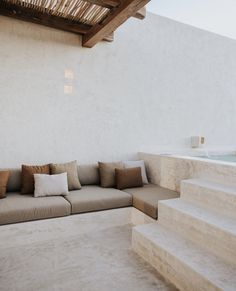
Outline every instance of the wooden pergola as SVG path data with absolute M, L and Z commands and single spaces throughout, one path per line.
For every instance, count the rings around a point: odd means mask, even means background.
M 135 17 L 141 19 L 145 18 L 146 13 L 145 6 L 150 0 L 0 0 L 0 15 L 8 16 L 22 20 L 31 22 L 82 35 L 82 45 L 85 47 L 92 47 L 101 40 L 112 41 L 114 37 L 114 31 L 130 17 Z

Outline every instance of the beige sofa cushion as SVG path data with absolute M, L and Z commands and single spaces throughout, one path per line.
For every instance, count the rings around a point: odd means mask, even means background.
M 79 178 L 81 185 L 98 185 L 100 184 L 100 180 L 99 173 L 98 164 L 86 164 L 84 165 L 80 165 L 78 166 L 78 170 Z
M 102 210 L 122 207 L 131 206 L 132 204 L 132 196 L 129 194 L 119 190 L 111 188 L 102 188 L 99 186 L 84 186 L 81 190 L 77 191 L 71 191 L 65 198 L 71 203 L 72 209 L 72 214 L 85 212 Z
M 69 215 L 71 211 L 71 207 L 67 200 L 62 197 L 56 196 L 58 197 L 45 197 L 35 198 L 30 195 L 23 195 L 19 193 L 8 193 L 7 197 L 0 202 L 0 224 L 6 224 L 27 221 L 35 220 L 40 219 L 57 217 Z
M 158 201 L 163 200 L 171 199 L 173 198 L 177 198 L 180 196 L 177 192 L 152 184 L 148 184 L 143 187 L 139 188 L 133 188 L 122 190 L 133 195 L 133 206 L 148 215 L 155 219 L 159 218 L 158 217 Z
M 107 188 L 111 187 L 115 187 L 116 183 L 115 178 L 115 170 L 116 168 L 120 169 L 124 168 L 123 164 L 122 162 L 118 162 L 108 163 L 98 162 L 99 170 L 100 177 L 101 187 Z
M 76 190 L 81 189 L 81 186 L 78 175 L 77 161 L 73 161 L 71 162 L 60 164 L 50 164 L 51 174 L 56 174 L 67 173 L 68 183 L 69 190 Z

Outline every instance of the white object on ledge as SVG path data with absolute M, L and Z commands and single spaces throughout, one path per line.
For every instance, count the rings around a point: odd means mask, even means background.
M 191 147 L 193 148 L 197 148 L 204 144 L 205 142 L 205 138 L 201 136 L 192 136 L 191 139 Z

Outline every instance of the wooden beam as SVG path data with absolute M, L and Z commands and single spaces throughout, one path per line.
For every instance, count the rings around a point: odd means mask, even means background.
M 123 0 L 122 4 L 117 8 L 112 11 L 111 12 L 104 20 L 104 21 L 99 24 L 94 25 L 83 37 L 82 43 L 84 47 L 92 47 L 97 43 L 103 39 L 105 37 L 110 34 L 114 31 L 129 18 L 136 14 L 138 10 L 139 10 L 149 2 L 151 0 Z
M 99 6 L 103 6 L 102 7 L 111 9 L 118 6 L 119 4 L 120 6 L 121 1 L 119 0 L 83 0 L 90 3 L 95 4 Z
M 137 18 L 141 20 L 143 20 L 146 16 L 146 7 L 141 8 L 136 14 L 135 13 L 133 17 Z
M 0 15 L 11 17 L 29 22 L 31 22 L 58 29 L 78 34 L 85 34 L 91 27 L 91 26 L 83 24 L 60 17 L 51 15 L 47 13 L 43 12 L 36 11 L 36 9 L 19 6 L 21 5 L 10 4 L 4 1 L 0 1 Z

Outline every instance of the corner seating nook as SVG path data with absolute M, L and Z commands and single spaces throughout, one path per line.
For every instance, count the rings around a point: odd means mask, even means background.
M 21 169 L 10 169 L 11 173 L 9 179 L 7 190 L 7 197 L 0 202 L 0 225 L 42 219 L 59 217 L 82 213 L 133 206 L 154 219 L 158 219 L 158 201 L 179 197 L 179 193 L 153 184 L 144 185 L 143 187 L 133 188 L 129 188 L 121 191 L 114 188 L 103 188 L 99 186 L 99 172 L 97 163 L 89 165 L 82 165 L 78 166 L 79 179 L 83 188 L 79 190 L 70 191 L 68 195 L 64 196 L 57 196 L 36 198 L 31 195 L 23 195 L 20 193 L 21 183 Z

